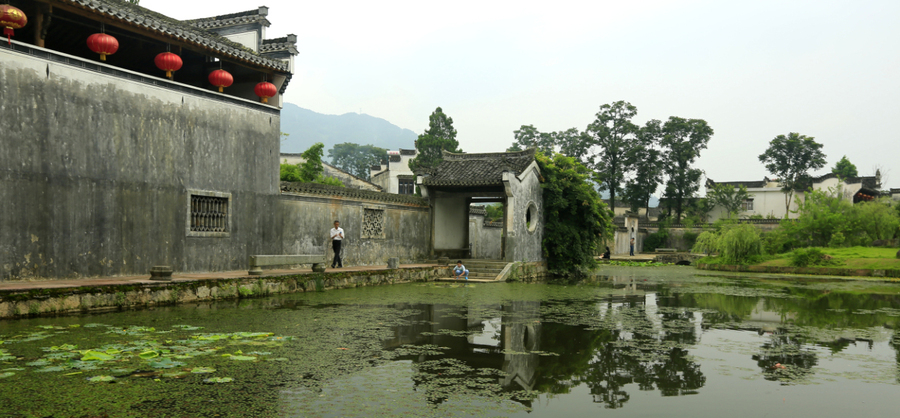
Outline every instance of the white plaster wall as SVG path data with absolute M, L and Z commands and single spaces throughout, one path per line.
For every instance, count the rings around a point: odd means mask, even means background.
M 223 37 L 228 39 L 241 44 L 249 48 L 254 51 L 258 51 L 259 41 L 258 32 L 254 30 L 255 31 L 227 35 Z
M 468 214 L 469 208 L 464 197 L 447 197 L 437 196 L 434 201 L 434 247 L 436 250 L 451 249 L 461 249 L 468 248 L 468 244 L 466 239 L 468 224 Z

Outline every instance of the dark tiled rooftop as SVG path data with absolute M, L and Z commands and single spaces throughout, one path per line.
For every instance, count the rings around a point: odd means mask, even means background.
M 279 60 L 270 59 L 262 56 L 238 43 L 232 41 L 187 22 L 177 20 L 137 5 L 120 0 L 63 0 L 64 2 L 80 6 L 98 14 L 155 32 L 159 32 L 189 43 L 208 48 L 228 56 L 270 68 L 286 72 L 288 71 L 288 64 Z
M 535 149 L 530 149 L 525 151 L 493 153 L 482 153 L 472 154 L 443 152 L 443 160 L 435 170 L 434 175 L 424 177 L 424 185 L 429 186 L 479 186 L 498 185 L 502 184 L 502 172 L 509 172 L 519 176 L 535 159 Z

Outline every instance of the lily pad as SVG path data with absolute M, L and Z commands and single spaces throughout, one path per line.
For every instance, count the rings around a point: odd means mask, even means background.
M 225 383 L 232 382 L 234 379 L 230 377 L 214 377 L 206 379 L 205 378 L 204 382 L 209 383 Z
M 87 378 L 88 381 L 93 383 L 96 382 L 110 382 L 115 380 L 115 377 L 107 375 L 99 375 L 101 376 L 96 376 L 89 378 Z
M 183 366 L 187 363 L 176 361 L 171 360 L 173 359 L 167 358 L 161 358 L 154 361 L 149 362 L 148 365 L 153 368 L 171 368 Z
M 258 357 L 239 355 L 234 355 L 230 357 L 232 360 L 245 361 L 255 361 Z
M 88 350 L 82 352 L 83 356 L 80 361 L 106 361 L 115 359 L 115 357 L 109 354 L 103 352 Z
M 192 369 L 191 368 L 191 373 L 199 374 L 204 373 L 212 373 L 216 371 L 216 369 L 215 368 L 207 367 L 196 367 Z
M 163 377 L 172 378 L 182 378 L 190 374 L 190 373 L 183 371 L 178 371 L 176 372 L 171 372 L 162 374 Z
M 0 373 L 0 379 L 7 378 L 16 374 L 13 372 L 2 372 L 4 373 Z
M 146 351 L 139 354 L 139 357 L 143 359 L 151 359 L 159 356 L 159 353 L 151 350 L 152 351 Z

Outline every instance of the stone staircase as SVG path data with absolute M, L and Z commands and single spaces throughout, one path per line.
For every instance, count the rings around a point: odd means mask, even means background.
M 512 263 L 508 263 L 504 261 L 497 260 L 477 259 L 462 259 L 464 266 L 470 271 L 469 276 L 469 282 L 501 282 L 505 281 L 508 268 Z M 449 277 L 447 278 L 436 279 L 439 281 L 460 281 L 464 282 L 467 280 L 457 280 Z M 450 269 L 455 268 L 455 260 L 451 260 Z

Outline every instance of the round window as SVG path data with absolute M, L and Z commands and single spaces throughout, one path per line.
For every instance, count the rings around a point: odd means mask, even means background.
M 526 227 L 529 232 L 533 232 L 536 230 L 539 219 L 538 213 L 536 205 L 532 202 L 530 202 L 526 211 L 525 215 Z

